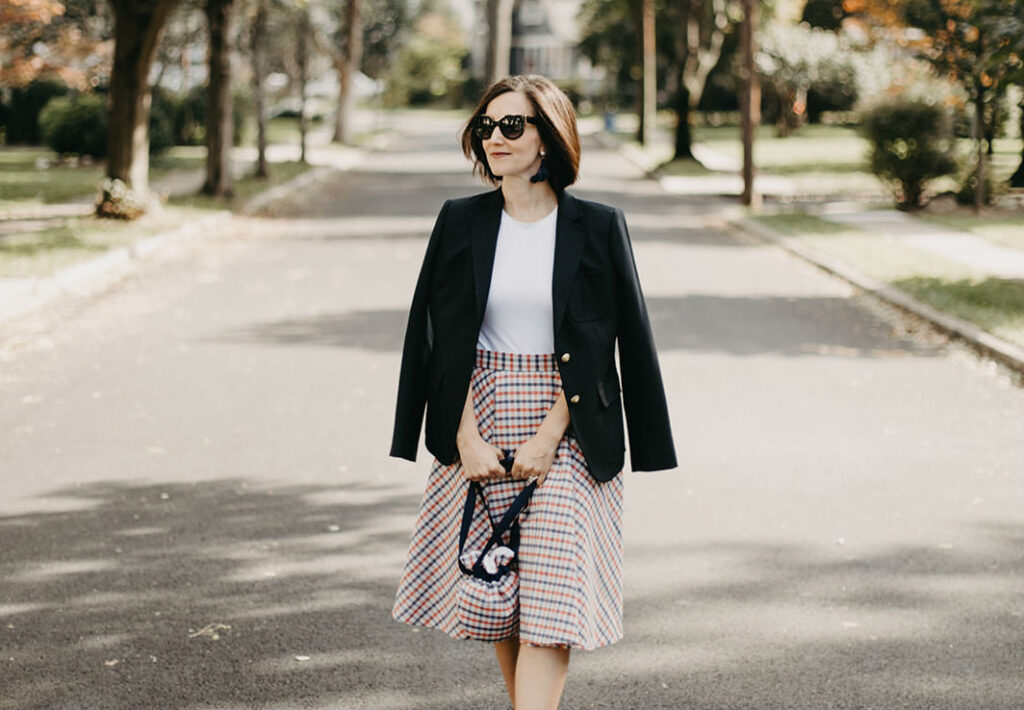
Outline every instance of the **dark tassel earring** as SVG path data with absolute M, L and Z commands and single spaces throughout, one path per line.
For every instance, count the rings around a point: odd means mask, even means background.
M 534 183 L 546 180 L 549 176 L 549 172 L 546 165 L 545 154 L 542 150 L 540 153 L 541 159 L 541 163 L 538 170 L 530 179 L 531 183 Z

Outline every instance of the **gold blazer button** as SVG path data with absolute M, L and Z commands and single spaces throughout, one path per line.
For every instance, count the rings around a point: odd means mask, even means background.
M 568 352 L 561 355 L 561 360 L 563 363 L 567 363 L 571 360 L 571 356 Z
M 574 404 L 578 404 L 580 400 L 580 396 L 577 394 L 578 395 L 573 395 L 570 400 L 570 402 Z

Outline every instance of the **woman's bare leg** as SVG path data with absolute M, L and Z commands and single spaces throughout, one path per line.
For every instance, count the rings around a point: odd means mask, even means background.
M 510 698 L 513 707 L 515 707 L 515 684 L 517 659 L 519 652 L 520 644 L 518 636 L 515 636 L 499 641 L 494 644 L 495 651 L 506 685 Z
M 519 651 L 515 674 L 515 709 L 520 710 L 557 710 L 567 677 L 570 650 L 566 648 L 533 646 L 522 644 Z

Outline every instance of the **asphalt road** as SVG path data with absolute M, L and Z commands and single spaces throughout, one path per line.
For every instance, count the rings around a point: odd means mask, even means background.
M 479 191 L 455 145 L 456 125 L 421 120 L 397 126 L 402 135 L 355 170 L 319 184 L 266 218 L 244 220 L 202 245 L 153 263 L 106 296 L 55 308 L 0 332 L 0 708 L 16 710 L 382 708 L 418 710 L 506 708 L 506 699 L 490 647 L 396 624 L 389 612 L 429 462 L 411 464 L 386 458 L 403 324 L 426 236 L 443 199 Z M 1001 373 L 921 327 L 854 297 L 846 286 L 783 253 L 721 229 L 722 199 L 667 196 L 620 158 L 587 140 L 579 195 L 625 208 L 662 357 L 680 458 L 677 471 L 626 475 L 625 571 L 626 639 L 608 649 L 574 654 L 562 708 L 805 708 L 1010 709 L 1024 706 L 1024 392 Z

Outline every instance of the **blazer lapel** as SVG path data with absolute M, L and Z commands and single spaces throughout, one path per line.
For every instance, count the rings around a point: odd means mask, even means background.
M 482 324 L 489 290 L 494 261 L 502 208 L 504 203 L 503 194 L 499 188 L 489 193 L 471 220 L 470 229 L 470 238 L 475 286 L 476 302 L 477 328 Z
M 586 241 L 587 233 L 582 221 L 578 201 L 564 189 L 559 198 L 559 211 L 557 219 L 554 264 L 552 280 L 553 320 L 554 334 L 558 333 L 563 319 L 569 295 Z

